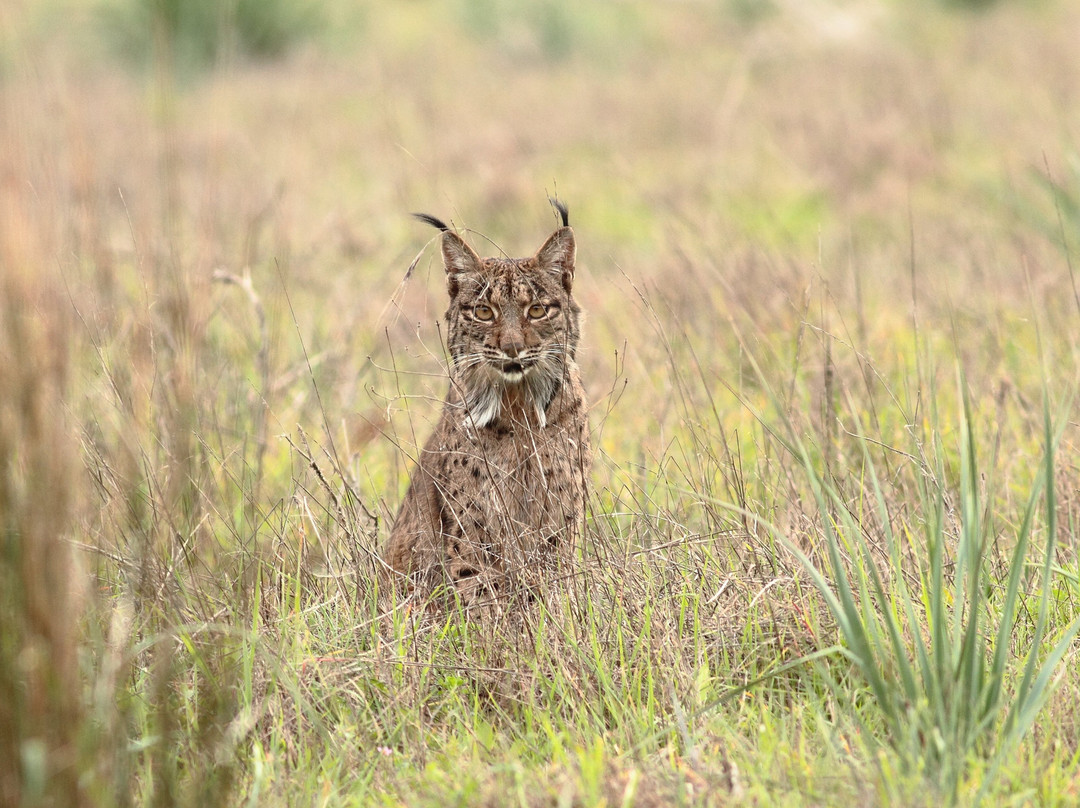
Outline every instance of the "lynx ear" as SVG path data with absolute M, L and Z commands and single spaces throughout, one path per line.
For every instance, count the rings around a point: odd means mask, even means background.
M 451 299 L 456 296 L 459 284 L 456 276 L 463 273 L 477 272 L 481 269 L 479 256 L 466 243 L 441 220 L 425 213 L 412 213 L 414 217 L 442 231 L 442 252 L 448 279 L 448 288 Z
M 456 295 L 458 284 L 457 276 L 461 274 L 479 272 L 481 268 L 480 259 L 476 253 L 462 238 L 452 231 L 446 230 L 442 238 L 442 253 L 447 274 L 449 291 L 451 298 Z
M 536 259 L 541 268 L 560 276 L 564 287 L 568 294 L 571 290 L 575 271 L 576 251 L 575 237 L 572 229 L 568 226 L 563 226 L 554 232 L 536 254 Z

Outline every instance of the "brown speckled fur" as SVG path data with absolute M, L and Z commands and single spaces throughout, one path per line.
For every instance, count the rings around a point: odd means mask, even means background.
M 574 233 L 564 222 L 533 257 L 523 259 L 481 258 L 455 233 L 445 228 L 441 243 L 451 304 L 446 314 L 451 359 L 450 388 L 440 421 L 423 450 L 384 553 L 394 588 L 429 594 L 443 585 L 454 588 L 466 606 L 508 598 L 537 582 L 541 574 L 569 555 L 583 528 L 591 458 L 585 399 L 575 355 L 580 334 L 581 313 L 571 294 L 575 265 Z

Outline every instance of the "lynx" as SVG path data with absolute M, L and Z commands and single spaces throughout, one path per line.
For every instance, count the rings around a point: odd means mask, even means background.
M 450 357 L 450 387 L 438 425 L 422 451 L 383 555 L 392 581 L 409 591 L 456 593 L 465 606 L 497 602 L 532 589 L 545 572 L 567 559 L 583 531 L 591 457 L 585 398 L 576 358 L 583 314 L 572 295 L 577 247 L 565 204 L 554 202 L 563 222 L 534 256 L 526 258 L 482 258 L 456 233 L 439 220 L 421 213 L 416 217 L 442 230 L 441 247 L 450 301 L 446 316 Z

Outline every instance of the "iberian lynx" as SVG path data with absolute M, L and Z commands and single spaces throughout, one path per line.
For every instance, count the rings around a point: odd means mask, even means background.
M 417 216 L 442 231 L 441 244 L 450 301 L 446 316 L 451 361 L 449 390 L 438 425 L 424 447 L 383 555 L 397 588 L 428 593 L 453 588 L 466 606 L 512 596 L 533 586 L 545 570 L 555 569 L 569 557 L 583 530 L 591 459 L 585 398 L 576 358 L 583 314 L 572 295 L 577 247 L 565 205 L 555 202 L 563 223 L 533 256 L 526 258 L 482 258 L 456 233 L 432 216 Z

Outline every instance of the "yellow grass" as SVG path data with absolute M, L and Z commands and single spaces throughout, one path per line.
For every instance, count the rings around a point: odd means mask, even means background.
M 1068 2 L 1001 2 L 980 13 L 898 1 L 719 3 L 568 2 L 322 3 L 323 29 L 277 62 L 253 62 L 228 52 L 214 69 L 119 61 L 91 0 L 51 0 L 0 7 L 0 413 L 3 645 L 0 654 L 0 802 L 7 804 L 583 804 L 934 804 L 943 798 L 932 772 L 913 770 L 851 716 L 870 696 L 839 656 L 782 667 L 838 644 L 832 618 L 778 535 L 821 560 L 822 522 L 796 461 L 778 442 L 785 415 L 854 512 L 864 500 L 865 460 L 855 434 L 866 434 L 898 524 L 918 535 L 920 459 L 940 458 L 950 498 L 960 477 L 958 370 L 970 392 L 999 574 L 1041 458 L 1044 396 L 1065 423 L 1057 460 L 1058 538 L 1054 630 L 1078 611 L 1076 387 L 1079 304 L 1073 273 L 1080 221 L 1078 9 Z M 442 271 L 431 233 L 407 215 L 418 209 L 454 221 L 481 254 L 530 252 L 555 224 L 547 195 L 567 201 L 580 248 L 576 296 L 588 313 L 582 360 L 599 462 L 583 584 L 553 593 L 548 621 L 509 638 L 471 625 L 382 628 L 374 618 L 373 562 L 444 392 Z M 1001 804 L 1070 805 L 1076 800 L 1080 677 L 1074 648 L 1033 731 L 991 782 L 985 756 L 968 761 L 956 799 L 967 805 L 984 784 Z M 871 542 L 882 535 L 871 508 L 859 513 Z

